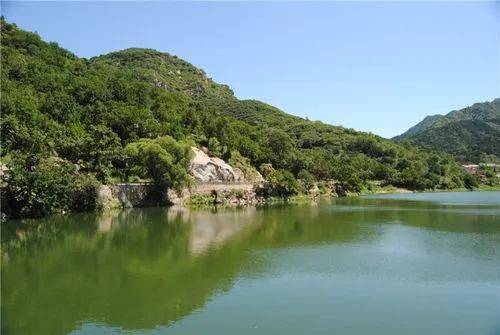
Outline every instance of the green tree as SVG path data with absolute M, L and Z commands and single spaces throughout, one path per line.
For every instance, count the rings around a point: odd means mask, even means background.
M 306 170 L 301 170 L 298 175 L 298 181 L 300 185 L 302 192 L 307 193 L 309 192 L 314 185 L 315 181 L 316 181 L 314 177 L 311 173 Z
M 11 216 L 39 216 L 62 212 L 90 210 L 95 209 L 98 182 L 92 175 L 78 174 L 75 165 L 58 157 L 40 158 L 31 156 L 18 156 L 9 163 L 9 169 L 4 176 L 6 183 L 4 197 L 5 201 L 2 201 L 2 210 Z
M 171 188 L 179 190 L 188 185 L 189 185 L 190 179 L 188 172 L 188 168 L 192 155 L 192 151 L 189 145 L 184 143 L 175 141 L 171 136 L 164 136 L 153 139 L 140 139 L 139 141 L 131 143 L 126 146 L 125 151 L 129 158 L 132 169 L 142 177 L 147 178 L 151 178 L 156 186 L 163 191 L 167 188 Z
M 277 170 L 273 168 L 271 164 L 263 164 L 260 168 L 262 174 L 265 180 L 264 185 L 257 191 L 262 195 L 267 196 L 271 196 L 288 197 L 298 193 L 300 187 L 298 182 L 295 178 L 292 173 L 286 170 Z
M 211 137 L 208 142 L 208 148 L 211 153 L 216 156 L 221 156 L 223 153 L 223 148 L 219 141 L 215 137 Z
M 94 172 L 99 180 L 104 181 L 110 175 L 112 168 L 112 161 L 121 159 L 122 151 L 120 140 L 116 134 L 109 128 L 103 125 L 99 125 L 97 126 L 91 126 L 90 135 L 85 142 L 84 150 L 85 160 L 89 162 L 89 167 L 90 171 Z

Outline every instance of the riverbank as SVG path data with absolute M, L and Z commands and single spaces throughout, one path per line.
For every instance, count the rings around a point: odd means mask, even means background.
M 358 193 L 349 192 L 342 196 L 331 194 L 323 194 L 315 195 L 305 194 L 295 195 L 288 198 L 284 198 L 272 197 L 265 199 L 264 204 L 294 204 L 307 203 L 313 201 L 317 201 L 321 199 L 359 197 L 371 195 L 394 194 L 411 194 L 434 193 L 444 193 L 451 192 L 455 193 L 466 192 L 495 192 L 500 191 L 500 185 L 496 186 L 481 185 L 480 187 L 472 189 L 462 188 L 449 189 L 429 190 L 418 191 L 395 187 L 393 186 L 387 186 L 370 189 L 365 189 Z
M 242 193 L 234 192 L 234 190 L 226 192 L 224 196 L 217 197 L 212 194 L 194 195 L 190 196 L 185 203 L 185 207 L 196 209 L 210 208 L 215 206 L 220 207 L 232 207 L 254 205 L 252 206 L 279 204 L 296 204 L 313 202 L 322 199 L 337 198 L 354 197 L 373 194 L 398 194 L 415 193 L 415 191 L 391 186 L 386 186 L 382 187 L 373 187 L 370 189 L 365 189 L 358 193 L 348 192 L 344 192 L 338 193 L 333 189 L 319 191 L 316 187 L 311 193 L 305 194 L 298 194 L 287 197 L 278 197 L 274 196 L 266 197 L 258 197 L 254 192 L 250 199 L 246 198 Z
M 316 202 L 321 199 L 353 197 L 381 194 L 437 193 L 442 192 L 457 192 L 478 191 L 482 192 L 493 191 L 500 191 L 500 185 L 494 186 L 482 185 L 472 190 L 464 188 L 416 191 L 389 185 L 384 187 L 375 182 L 368 187 L 356 193 L 352 192 L 336 192 L 334 187 L 321 189 L 315 188 L 308 194 L 298 194 L 287 197 L 278 197 L 274 196 L 264 197 L 257 194 L 255 185 L 248 183 L 197 183 L 190 189 L 185 189 L 180 192 L 168 190 L 164 196 L 154 196 L 152 192 L 153 185 L 146 183 L 126 183 L 111 185 L 103 185 L 98 189 L 96 211 L 106 211 L 112 209 L 119 209 L 143 207 L 169 207 L 173 206 L 181 208 L 200 209 L 208 209 L 213 208 L 257 206 L 277 204 L 296 204 Z M 8 219 L 3 216 L 2 220 Z M 70 212 L 61 212 L 65 214 Z

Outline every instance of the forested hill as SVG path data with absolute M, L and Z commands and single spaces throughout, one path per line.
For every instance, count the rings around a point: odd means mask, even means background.
M 218 84 L 212 81 L 203 70 L 197 68 L 176 56 L 150 49 L 129 48 L 125 50 L 114 52 L 101 56 L 90 59 L 90 63 L 94 65 L 108 65 L 132 72 L 137 79 L 148 82 L 159 88 L 172 92 L 177 92 L 184 93 L 194 99 L 204 103 L 206 105 L 215 105 L 236 100 L 233 91 L 226 85 Z
M 426 147 L 447 152 L 455 156 L 459 161 L 466 162 L 477 162 L 500 161 L 500 99 L 496 99 L 491 102 L 477 103 L 469 107 L 451 112 L 446 115 L 435 115 L 426 117 L 425 119 L 404 133 L 394 138 L 397 142 L 407 140 Z
M 212 107 L 228 116 L 254 124 L 273 126 L 292 123 L 303 120 L 285 113 L 277 108 L 256 100 L 240 100 L 236 99 L 232 90 L 226 85 L 216 83 L 202 70 L 175 56 L 150 49 L 132 48 L 112 53 L 90 59 L 93 64 L 103 64 L 110 65 L 133 71 L 137 77 L 155 86 L 171 92 L 183 93 L 206 107 Z
M 91 195 L 98 184 L 149 178 L 162 187 L 180 188 L 190 182 L 186 172 L 190 145 L 205 146 L 213 153 L 242 168 L 255 168 L 260 170 L 268 181 L 267 194 L 285 196 L 307 190 L 313 181 L 334 179 L 347 191 L 361 191 L 371 180 L 412 189 L 450 188 L 463 186 L 463 173 L 451 156 L 431 152 L 409 144 L 397 144 L 374 135 L 312 121 L 289 115 L 274 107 L 258 101 L 236 99 L 228 86 L 215 83 L 201 70 L 174 56 L 147 49 L 129 49 L 89 59 L 80 58 L 52 43 L 43 42 L 38 35 L 24 31 L 2 20 L 2 37 L 1 100 L 2 118 L 1 161 L 10 168 L 4 183 L 3 211 L 17 215 L 39 215 L 65 210 L 91 209 L 94 205 Z

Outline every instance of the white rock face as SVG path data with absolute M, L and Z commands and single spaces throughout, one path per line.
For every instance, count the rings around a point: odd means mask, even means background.
M 244 182 L 244 175 L 240 169 L 234 169 L 222 159 L 215 157 L 210 157 L 204 152 L 198 148 L 192 147 L 194 153 L 194 157 L 190 166 L 190 173 L 194 178 L 196 180 L 202 182 Z
M 236 181 L 240 181 L 242 182 L 246 181 L 245 178 L 244 173 L 240 170 L 242 169 L 237 168 L 233 168 L 234 176 L 235 174 L 235 179 Z

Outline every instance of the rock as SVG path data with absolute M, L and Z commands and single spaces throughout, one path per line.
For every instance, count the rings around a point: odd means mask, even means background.
M 249 172 L 245 172 L 239 168 L 233 167 L 223 160 L 217 157 L 210 157 L 208 148 L 203 147 L 199 148 L 191 147 L 194 153 L 194 157 L 191 162 L 190 167 L 190 173 L 197 182 L 221 182 L 225 183 L 230 182 L 242 183 L 247 182 L 258 184 L 264 182 L 262 175 L 254 169 Z
M 236 183 L 237 182 L 243 182 L 245 181 L 245 177 L 243 172 L 238 168 L 233 168 L 234 175 Z
M 152 205 L 156 203 L 162 203 L 161 199 L 149 199 L 150 193 L 152 189 L 151 185 L 143 184 L 124 183 L 122 184 L 117 184 L 112 186 L 111 189 L 113 196 L 119 200 L 123 207 L 128 208 L 145 206 Z
M 180 205 L 180 206 L 184 205 L 186 200 L 188 199 L 190 195 L 190 191 L 188 189 L 184 189 L 180 192 L 176 191 L 172 189 L 168 189 L 167 192 L 167 201 L 172 205 Z
M 152 185 L 139 183 L 120 183 L 122 184 L 108 185 L 101 185 L 98 190 L 97 199 L 98 207 L 103 209 L 140 207 L 158 205 L 164 205 L 168 203 L 168 200 L 154 193 Z
M 194 178 L 196 180 L 202 182 L 233 182 L 242 180 L 242 175 L 241 171 L 234 171 L 234 169 L 222 159 L 215 157 L 210 157 L 202 150 L 193 147 L 194 157 L 191 162 L 190 167 L 190 173 Z
M 9 169 L 7 166 L 7 165 L 0 163 L 0 177 L 4 176 Z
M 110 186 L 106 185 L 101 185 L 98 190 L 97 195 L 97 203 L 99 208 L 106 209 L 117 208 L 121 207 L 121 204 L 119 200 L 114 196 Z
M 320 190 L 317 184 L 315 182 L 314 185 L 310 188 L 309 193 L 313 198 L 315 198 L 319 196 L 320 194 Z

